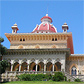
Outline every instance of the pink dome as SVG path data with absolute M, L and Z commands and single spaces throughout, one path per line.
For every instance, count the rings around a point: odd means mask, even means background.
M 51 24 L 52 20 L 48 15 L 47 13 L 46 16 L 45 15 L 42 19 L 41 17 L 41 21 L 42 23 L 41 24 L 36 26 L 36 27 L 33 31 L 32 33 L 45 33 L 43 32 L 48 33 L 56 33 L 57 31 L 55 27 Z
M 52 20 L 51 17 L 47 16 L 45 16 L 41 18 L 41 22 L 43 19 L 50 19 L 52 24 Z

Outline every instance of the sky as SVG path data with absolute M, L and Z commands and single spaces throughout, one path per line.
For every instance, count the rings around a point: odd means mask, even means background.
M 72 32 L 73 39 L 74 53 L 77 54 L 84 54 L 84 40 L 83 42 L 84 36 L 83 38 L 84 34 L 83 35 L 84 31 L 84 27 L 83 23 L 84 15 L 83 17 L 84 11 L 84 2 L 81 0 L 51 0 L 30 0 L 32 1 L 26 0 L 4 0 L 0 1 L 0 36 L 4 38 L 4 42 L 2 44 L 9 49 L 10 47 L 10 43 L 4 34 L 7 33 L 12 33 L 11 25 L 12 27 L 13 25 L 13 24 L 17 23 L 19 29 L 18 33 L 28 33 L 32 32 L 34 28 L 35 28 L 38 23 L 38 26 L 41 22 L 40 19 L 48 13 L 48 14 L 52 19 L 53 20 L 52 24 L 57 28 L 57 32 L 63 32 L 62 27 L 62 25 L 66 22 L 68 24 L 69 28 L 68 32 Z

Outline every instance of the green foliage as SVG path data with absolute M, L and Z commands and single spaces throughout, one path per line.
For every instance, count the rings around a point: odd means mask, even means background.
M 74 80 L 76 81 L 74 82 L 80 82 L 82 81 L 78 78 Z
M 5 60 L 1 61 L 0 62 L 0 71 L 1 69 L 0 74 L 4 73 L 6 69 L 9 65 L 7 61 Z
M 42 81 L 43 79 L 47 79 L 48 80 L 52 79 L 52 75 L 48 74 L 22 74 L 17 76 L 20 80 L 27 81 Z
M 17 76 L 20 80 L 27 81 L 41 81 L 45 79 L 46 80 L 61 81 L 63 81 L 65 77 L 65 80 L 67 80 L 67 76 L 66 78 L 61 72 L 56 72 L 55 75 L 47 74 L 22 74 Z
M 55 72 L 55 75 L 54 75 L 52 80 L 55 81 L 63 81 L 64 80 L 64 76 L 62 72 Z
M 0 44 L 0 52 L 2 55 L 6 53 L 6 50 L 7 48 Z
M 0 43 L 4 41 L 4 40 L 1 36 L 0 39 Z
M 6 49 L 8 49 L 1 44 L 4 40 L 1 36 L 0 38 L 0 52 L 2 55 L 6 53 Z
M 68 79 L 68 83 L 69 82 L 72 80 Z
M 67 81 L 67 77 L 65 75 L 64 77 L 65 81 Z
M 50 74 L 45 74 L 45 79 L 50 80 L 52 80 L 52 75 Z

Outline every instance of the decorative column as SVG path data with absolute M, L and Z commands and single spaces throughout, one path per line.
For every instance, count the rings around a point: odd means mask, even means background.
M 53 73 L 54 71 L 54 63 L 53 65 Z
M 27 69 L 29 72 L 29 65 L 28 63 Z
M 46 70 L 46 64 L 44 64 L 44 73 Z
M 61 63 L 61 71 L 64 72 L 65 72 L 65 61 Z
M 21 64 L 19 64 L 19 73 L 21 70 Z
M 38 64 L 36 64 L 36 71 L 37 73 Z
M 13 71 L 13 64 L 11 64 L 11 71 Z

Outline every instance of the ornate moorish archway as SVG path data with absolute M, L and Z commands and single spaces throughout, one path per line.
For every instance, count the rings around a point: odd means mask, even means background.
M 43 71 L 44 69 L 44 64 L 45 63 L 41 62 L 37 65 L 39 65 L 39 67 L 38 71 Z
M 37 63 L 34 62 L 30 63 L 30 64 L 29 68 L 30 66 L 29 71 L 35 70 L 34 67 L 36 64 Z
M 19 71 L 19 63 L 17 62 L 15 63 L 14 63 L 13 67 L 13 71 Z
M 50 62 L 48 62 L 46 68 L 47 66 L 47 71 L 52 71 L 53 70 L 52 67 L 52 63 Z
M 72 68 L 75 67 L 76 69 L 76 75 L 78 75 L 78 71 L 79 71 L 77 64 L 72 64 L 69 69 L 70 71 L 70 76 L 72 73 Z
M 22 71 L 26 70 L 27 72 L 27 63 L 25 62 L 23 62 L 21 66 L 21 71 Z
M 60 62 L 56 62 L 55 65 L 56 69 L 55 67 L 56 70 L 54 71 L 61 71 L 61 63 Z
M 30 65 L 30 71 L 36 71 L 36 63 L 32 62 Z M 41 65 L 39 63 L 37 66 L 37 71 L 40 71 L 41 67 Z

